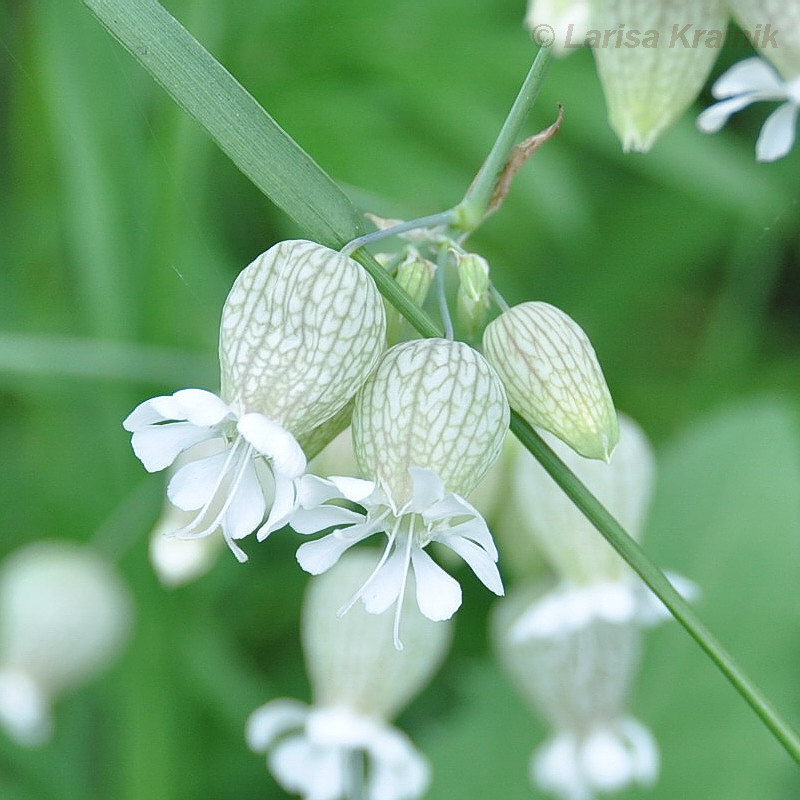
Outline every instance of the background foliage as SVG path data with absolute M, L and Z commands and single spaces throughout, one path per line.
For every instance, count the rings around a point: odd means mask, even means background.
M 0 796 L 14 800 L 166 800 L 282 797 L 260 758 L 246 751 L 241 732 L 248 712 L 274 695 L 308 696 L 296 633 L 304 577 L 294 565 L 292 533 L 253 548 L 247 567 L 224 557 L 210 576 L 174 593 L 161 589 L 146 560 L 146 535 L 161 505 L 159 478 L 144 478 L 119 422 L 140 399 L 187 385 L 215 388 L 216 331 L 221 303 L 236 272 L 277 239 L 302 234 L 243 178 L 75 1 L 2 0 L 0 8 L 0 404 L 2 555 L 24 542 L 53 537 L 92 540 L 116 555 L 138 601 L 137 635 L 108 676 L 60 702 L 54 742 L 29 753 L 0 738 Z M 701 613 L 790 718 L 798 719 L 800 464 L 798 433 L 800 358 L 797 179 L 800 153 L 767 167 L 754 164 L 752 143 L 766 109 L 752 108 L 716 138 L 697 134 L 690 114 L 645 157 L 623 155 L 608 126 L 590 52 L 581 52 L 556 65 L 529 127 L 544 128 L 563 101 L 567 124 L 520 177 L 504 209 L 475 236 L 472 246 L 491 260 L 496 280 L 509 299 L 544 299 L 565 309 L 591 333 L 619 407 L 637 418 L 656 442 L 662 470 L 647 545 L 660 562 L 702 583 Z M 360 204 L 383 215 L 418 216 L 456 203 L 483 158 L 533 54 L 518 1 L 391 0 L 381 3 L 175 0 L 166 4 Z M 663 747 L 663 781 L 650 796 L 743 799 L 796 797 L 800 783 L 791 762 L 682 632 L 672 625 L 651 635 L 634 709 L 655 731 Z M 434 762 L 433 797 L 535 796 L 526 779 L 527 755 L 543 734 L 491 662 L 485 636 L 486 595 L 469 578 L 455 649 L 436 682 L 400 720 Z M 714 74 L 744 53 L 725 52 Z

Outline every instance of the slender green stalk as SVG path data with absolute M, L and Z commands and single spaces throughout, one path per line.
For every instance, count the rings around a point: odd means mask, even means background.
M 552 64 L 552 47 L 541 47 L 529 71 L 489 154 L 480 171 L 466 193 L 463 199 L 456 207 L 461 227 L 469 231 L 478 227 L 483 220 L 489 207 L 500 177 L 514 149 L 521 137 L 521 131 L 531 109 L 537 99 Z
M 253 182 L 320 242 L 339 247 L 360 234 L 357 212 L 319 166 L 292 141 L 229 74 L 154 0 L 84 0 L 112 33 L 207 130 Z M 643 579 L 735 687 L 796 762 L 800 763 L 800 737 L 781 717 L 698 618 L 694 611 L 677 593 L 661 571 L 523 419 L 513 415 L 512 430 L 598 530 Z M 496 144 L 483 169 L 459 206 L 465 231 L 477 226 L 489 205 L 494 188 L 527 113 L 540 88 L 551 57 L 547 49 L 540 52 Z M 368 252 L 362 250 L 355 255 L 374 278 L 380 291 L 423 336 L 442 336 L 439 328 Z M 268 154 L 268 167 L 261 161 Z
M 345 255 L 349 255 L 361 247 L 395 236 L 422 228 L 431 228 L 441 226 L 450 226 L 455 220 L 455 213 L 453 209 L 412 220 L 366 234 L 355 239 L 345 245 L 340 251 Z

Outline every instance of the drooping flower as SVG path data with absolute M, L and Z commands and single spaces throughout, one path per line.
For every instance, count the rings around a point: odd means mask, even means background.
M 194 387 L 143 402 L 128 416 L 123 426 L 132 433 L 132 449 L 151 473 L 169 467 L 180 453 L 188 451 L 189 460 L 173 476 L 167 489 L 170 502 L 184 511 L 196 512 L 193 520 L 173 534 L 181 538 L 205 537 L 219 528 L 239 561 L 247 558 L 236 542 L 257 529 L 259 540 L 286 524 L 296 504 L 296 485 L 307 464 L 298 440 L 342 411 L 374 366 L 385 343 L 385 314 L 373 280 L 355 261 L 319 244 L 300 240 L 279 243 L 253 261 L 236 279 L 223 308 L 220 336 L 221 396 Z M 191 449 L 202 442 L 214 442 L 217 453 L 192 460 Z M 270 509 L 264 485 L 275 484 Z
M 698 128 L 705 133 L 716 133 L 726 124 L 731 115 L 756 102 L 775 101 L 782 103 L 767 119 L 762 128 L 756 144 L 756 159 L 761 162 L 771 162 L 786 156 L 795 144 L 798 114 L 800 110 L 800 72 L 790 80 L 786 80 L 765 60 L 755 57 L 737 63 L 721 76 L 712 86 L 712 93 L 719 101 L 702 112 L 697 119 Z
M 727 25 L 727 2 L 719 0 L 592 0 L 592 29 L 587 40 L 594 54 L 608 109 L 610 123 L 626 151 L 648 152 L 661 134 L 683 114 L 699 94 L 717 57 Z
M 524 590 L 499 602 L 493 620 L 495 647 L 501 662 L 520 692 L 550 728 L 549 739 L 534 752 L 530 766 L 530 781 L 543 790 L 564 800 L 592 800 L 599 794 L 618 792 L 631 785 L 651 786 L 658 778 L 659 756 L 656 742 L 647 728 L 628 714 L 626 705 L 639 663 L 640 634 L 636 626 L 626 621 L 613 622 L 597 617 L 580 627 L 553 631 L 535 638 L 520 638 L 517 634 L 522 618 L 531 606 L 540 605 L 542 601 L 536 590 Z
M 516 559 L 525 564 L 531 560 L 525 551 L 535 548 L 549 565 L 556 578 L 556 585 L 521 615 L 516 633 L 521 639 L 551 635 L 555 632 L 580 628 L 597 618 L 613 623 L 653 624 L 669 616 L 666 609 L 558 486 L 540 464 L 520 447 L 513 471 L 512 490 L 517 515 L 512 523 L 505 521 L 497 527 L 497 532 Z M 649 442 L 639 426 L 627 417 L 620 415 L 620 441 L 609 463 L 583 458 L 548 433 L 544 435 L 548 443 L 567 465 L 634 538 L 641 540 L 655 473 L 655 462 Z M 694 584 L 679 576 L 670 575 L 673 582 L 683 595 L 692 596 L 696 591 Z
M 392 622 L 385 617 L 370 615 L 358 607 L 342 619 L 334 613 L 371 571 L 373 560 L 366 552 L 349 552 L 334 569 L 311 584 L 304 603 L 302 634 L 303 648 L 314 695 L 312 707 L 291 699 L 275 699 L 253 712 L 247 724 L 247 740 L 253 751 L 269 753 L 268 764 L 279 783 L 288 791 L 300 794 L 306 800 L 344 800 L 359 793 L 369 800 L 413 800 L 423 795 L 429 782 L 429 765 L 404 734 L 388 723 L 428 681 L 443 658 L 450 638 L 450 627 L 429 622 L 407 601 L 406 616 L 406 649 L 400 653 L 392 647 Z M 354 792 L 353 780 L 364 784 Z
M 48 739 L 52 730 L 52 703 L 60 694 L 89 680 L 109 664 L 124 644 L 130 626 L 132 605 L 126 588 L 110 564 L 88 547 L 67 542 L 41 541 L 17 550 L 8 557 L 0 568 L 0 723 L 20 745 L 37 747 Z
M 498 455 L 507 431 L 509 412 L 502 385 L 486 359 L 465 344 L 442 339 L 427 339 L 400 344 L 387 352 L 356 398 L 353 419 L 353 440 L 360 469 L 370 480 L 335 477 L 325 480 L 306 475 L 301 485 L 300 507 L 291 523 L 300 533 L 313 533 L 335 525 L 337 529 L 321 539 L 301 545 L 296 556 L 302 567 L 315 575 L 327 571 L 349 547 L 380 531 L 388 536 L 384 551 L 373 572 L 342 612 L 360 598 L 370 613 L 380 614 L 396 603 L 395 644 L 401 648 L 398 625 L 410 569 L 416 578 L 416 596 L 420 611 L 432 620 L 448 619 L 461 604 L 461 587 L 424 550 L 432 542 L 438 542 L 461 556 L 489 590 L 502 595 L 502 584 L 496 564 L 498 554 L 485 521 L 464 497 L 476 486 Z M 365 514 L 330 503 L 340 498 L 362 505 Z
M 728 0 L 730 9 L 738 25 L 743 29 L 758 52 L 772 63 L 782 76 L 788 80 L 800 75 L 800 5 L 794 0 Z
M 503 380 L 511 406 L 530 424 L 550 431 L 586 458 L 608 459 L 617 442 L 619 434 L 616 414 L 611 396 L 594 350 L 585 332 L 563 311 L 545 302 L 526 302 L 508 309 L 488 325 L 484 333 L 483 343 L 487 358 Z

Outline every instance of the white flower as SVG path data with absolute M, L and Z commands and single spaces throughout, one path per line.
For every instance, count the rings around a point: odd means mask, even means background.
M 61 693 L 85 682 L 96 675 L 117 655 L 129 632 L 132 605 L 127 590 L 114 570 L 105 560 L 87 547 L 67 542 L 43 541 L 25 547 L 13 553 L 4 561 L 0 574 L 0 724 L 22 746 L 38 746 L 48 739 L 52 730 L 51 704 Z
M 201 389 L 186 389 L 141 403 L 126 419 L 123 426 L 133 434 L 132 447 L 148 471 L 159 471 L 171 465 L 179 454 L 205 442 L 217 442 L 217 453 L 187 453 L 188 462 L 177 470 L 168 487 L 168 499 L 181 510 L 198 512 L 193 520 L 173 534 L 181 539 L 208 536 L 219 527 L 235 556 L 242 562 L 247 557 L 236 542 L 257 529 L 259 540 L 286 524 L 296 504 L 296 481 L 306 468 L 306 459 L 297 437 L 311 437 L 343 411 L 374 367 L 384 347 L 386 324 L 382 301 L 372 278 L 354 260 L 314 242 L 296 240 L 280 242 L 259 256 L 238 275 L 222 310 L 219 347 L 221 382 L 220 397 Z M 270 510 L 261 481 L 268 483 L 270 472 L 275 492 Z
M 167 492 L 170 501 L 181 510 L 198 512 L 192 521 L 171 534 L 179 538 L 196 538 L 206 536 L 221 528 L 228 545 L 241 562 L 247 557 L 235 542 L 259 528 L 259 538 L 284 525 L 295 505 L 295 482 L 305 471 L 306 459 L 298 443 L 288 431 L 262 414 L 254 412 L 240 415 L 211 392 L 199 389 L 183 389 L 171 395 L 152 398 L 139 405 L 124 421 L 123 427 L 132 433 L 132 448 L 149 472 L 156 472 L 170 466 L 181 453 L 203 442 L 219 440 L 219 452 L 187 463 L 180 467 L 169 482 Z M 263 521 L 267 505 L 258 468 L 268 464 L 274 478 L 275 488 L 273 505 L 267 520 Z
M 650 732 L 633 718 L 624 717 L 607 725 L 600 725 L 582 733 L 564 732 L 558 733 L 535 752 L 531 761 L 531 780 L 544 790 L 566 800 L 592 800 L 597 793 L 614 793 L 634 784 L 646 787 L 652 786 L 657 779 L 659 770 L 658 748 Z
M 655 594 L 641 581 L 633 575 L 625 575 L 613 580 L 599 580 L 585 585 L 562 582 L 529 607 L 519 618 L 510 631 L 510 636 L 516 641 L 566 635 L 592 623 L 597 620 L 620 624 L 630 622 L 649 627 L 671 619 L 671 613 Z M 686 600 L 693 601 L 699 596 L 699 587 L 694 582 L 668 571 L 667 575 L 673 585 Z
M 429 769 L 426 761 L 401 732 L 380 720 L 359 714 L 346 707 L 310 708 L 297 701 L 282 699 L 268 703 L 255 711 L 248 720 L 246 736 L 249 745 L 255 752 L 269 752 L 269 766 L 277 780 L 287 791 L 300 794 L 305 800 L 343 800 L 361 793 L 351 790 L 351 781 L 363 779 L 358 767 L 361 754 L 368 759 L 364 788 L 366 800 L 412 800 L 424 794 L 429 782 Z
M 461 604 L 461 586 L 424 551 L 428 543 L 437 542 L 451 549 L 466 561 L 480 580 L 498 596 L 504 593 L 497 565 L 498 553 L 485 522 L 477 510 L 459 495 L 447 491 L 438 475 L 430 469 L 410 467 L 411 498 L 398 509 L 387 494 L 372 481 L 335 477 L 327 480 L 305 475 L 300 490 L 301 508 L 294 515 L 292 525 L 299 533 L 313 533 L 329 527 L 350 524 L 298 549 L 297 558 L 302 568 L 313 574 L 323 573 L 333 566 L 347 549 L 376 533 L 387 534 L 387 543 L 375 569 L 341 612 L 346 612 L 359 597 L 368 612 L 380 615 L 396 602 L 395 627 L 395 646 L 400 649 L 399 627 L 409 570 L 414 570 L 418 608 L 429 620 L 448 620 Z M 345 499 L 362 505 L 366 510 L 365 515 L 326 502 L 334 499 Z
M 795 142 L 798 113 L 800 109 L 800 75 L 787 81 L 765 60 L 755 57 L 738 63 L 721 76 L 712 87 L 712 94 L 721 101 L 711 106 L 700 114 L 697 121 L 698 128 L 705 133 L 716 133 L 726 124 L 731 115 L 755 102 L 764 101 L 785 101 L 767 119 L 762 128 L 756 146 L 756 157 L 759 162 L 771 162 L 786 156 L 791 150 Z

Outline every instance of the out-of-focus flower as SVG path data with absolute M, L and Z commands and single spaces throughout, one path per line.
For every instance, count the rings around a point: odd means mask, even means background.
M 706 81 L 718 54 L 727 25 L 727 2 L 719 0 L 592 0 L 592 34 L 587 39 L 595 57 L 607 104 L 610 123 L 626 151 L 648 151 L 660 135 L 682 115 L 696 98 Z M 710 46 L 705 37 L 717 35 L 720 41 L 713 39 Z
M 525 24 L 531 32 L 537 43 L 543 46 L 552 46 L 556 56 L 562 56 L 568 54 L 582 45 L 590 26 L 591 14 L 591 0 L 529 0 L 525 20 Z
M 358 607 L 341 619 L 334 612 L 358 587 L 372 570 L 373 560 L 365 551 L 346 554 L 331 571 L 310 585 L 303 609 L 303 647 L 314 696 L 312 707 L 294 700 L 276 699 L 254 711 L 247 724 L 247 739 L 252 750 L 268 753 L 268 765 L 280 784 L 289 791 L 300 794 L 306 800 L 343 800 L 354 795 L 352 781 L 363 783 L 358 792 L 368 800 L 413 800 L 423 795 L 429 783 L 429 765 L 404 734 L 388 723 L 428 681 L 443 658 L 450 639 L 450 626 L 431 623 L 409 602 L 405 611 L 405 650 L 394 650 L 392 621 L 384 616 L 373 616 Z
M 336 525 L 335 532 L 300 547 L 296 556 L 302 567 L 315 575 L 328 570 L 348 548 L 379 531 L 388 535 L 383 557 L 351 602 L 361 598 L 368 612 L 380 614 L 396 603 L 395 642 L 400 647 L 399 622 L 410 569 L 415 573 L 417 601 L 422 612 L 432 620 L 448 619 L 461 604 L 461 586 L 431 559 L 424 549 L 433 541 L 440 542 L 461 556 L 490 590 L 502 594 L 502 585 L 496 565 L 497 551 L 482 516 L 463 498 L 474 488 L 497 457 L 508 427 L 508 408 L 502 385 L 485 359 L 465 344 L 442 339 L 427 339 L 401 344 L 389 350 L 357 396 L 353 416 L 353 436 L 358 464 L 369 480 L 334 477 L 327 481 L 306 475 L 301 485 L 300 507 L 291 523 L 300 533 L 313 533 Z M 330 503 L 344 499 L 365 507 L 365 514 Z
M 523 616 L 531 606 L 543 602 L 536 592 L 524 591 L 499 602 L 494 619 L 495 644 L 500 660 L 521 693 L 548 724 L 550 736 L 533 755 L 530 766 L 531 782 L 545 791 L 565 800 L 593 800 L 597 794 L 614 793 L 632 785 L 650 786 L 656 781 L 659 769 L 658 747 L 648 729 L 629 715 L 626 709 L 628 695 L 634 680 L 639 658 L 639 630 L 629 622 L 613 622 L 597 617 L 576 628 L 557 630 L 535 638 L 520 638 L 517 634 Z
M 26 746 L 38 746 L 49 738 L 52 728 L 51 705 L 60 694 L 89 680 L 106 667 L 122 647 L 129 630 L 132 608 L 127 589 L 109 563 L 88 547 L 66 542 L 42 541 L 22 548 L 8 556 L 0 568 L 0 723 L 17 742 Z
M 726 124 L 731 115 L 756 102 L 765 101 L 777 101 L 782 103 L 767 119 L 762 128 L 756 144 L 756 156 L 758 161 L 771 162 L 786 156 L 795 144 L 798 114 L 800 110 L 800 72 L 791 80 L 784 80 L 778 72 L 764 60 L 759 58 L 750 58 L 734 65 L 717 80 L 712 88 L 713 96 L 721 101 L 704 110 L 697 119 L 698 128 L 705 133 L 716 133 Z
M 219 529 L 239 561 L 247 558 L 236 542 L 257 529 L 259 540 L 286 524 L 296 504 L 296 483 L 306 468 L 306 458 L 297 440 L 341 412 L 371 371 L 385 345 L 385 318 L 383 305 L 372 278 L 354 260 L 311 241 L 284 241 L 267 250 L 239 274 L 224 305 L 220 333 L 221 397 L 200 389 L 186 389 L 143 402 L 126 419 L 123 426 L 132 433 L 132 447 L 148 471 L 159 471 L 171 465 L 178 455 L 203 442 L 219 442 L 217 454 L 189 461 L 175 473 L 168 486 L 169 501 L 184 511 L 196 512 L 193 520 L 173 534 L 181 538 L 204 538 Z M 274 495 L 269 512 L 263 486 L 274 482 Z

